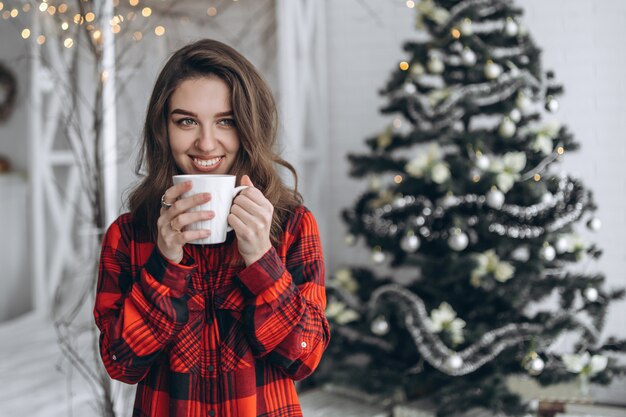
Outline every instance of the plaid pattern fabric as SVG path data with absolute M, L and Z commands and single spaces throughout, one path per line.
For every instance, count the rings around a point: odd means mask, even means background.
M 102 248 L 94 316 L 100 332 L 100 353 L 110 377 L 129 384 L 138 384 L 133 415 L 161 417 L 203 416 L 246 417 L 252 416 L 287 417 L 302 415 L 293 381 L 309 376 L 318 364 L 329 340 L 329 328 L 325 316 L 324 265 L 318 230 L 314 217 L 305 207 L 299 207 L 286 225 L 281 245 L 268 251 L 259 261 L 247 267 L 240 262 L 234 233 L 229 233 L 226 243 L 215 245 L 185 245 L 182 264 L 173 264 L 161 256 L 156 246 L 133 222 L 129 214 L 122 215 L 107 229 Z

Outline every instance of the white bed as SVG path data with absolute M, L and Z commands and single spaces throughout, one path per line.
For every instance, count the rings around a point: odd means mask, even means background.
M 0 417 L 61 417 L 78 416 L 83 417 L 98 416 L 96 395 L 84 377 L 73 368 L 62 352 L 57 340 L 57 334 L 51 321 L 42 315 L 32 312 L 0 324 Z M 75 341 L 85 356 L 88 356 L 90 338 L 88 333 L 83 333 Z

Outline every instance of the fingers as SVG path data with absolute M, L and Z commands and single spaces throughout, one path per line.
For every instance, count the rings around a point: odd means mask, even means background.
M 255 187 L 254 186 L 249 176 L 247 175 L 243 175 L 241 179 L 241 185 L 246 185 L 251 187 Z
M 192 223 L 205 220 L 209 220 L 215 217 L 215 213 L 212 211 L 198 211 L 196 212 L 185 212 L 177 216 L 170 221 L 169 225 L 174 231 L 183 229 Z
M 172 204 L 183 194 L 188 191 L 192 188 L 192 181 L 187 181 L 185 182 L 174 185 L 166 190 L 164 194 L 164 199 L 166 203 Z
M 191 208 L 207 202 L 211 199 L 211 195 L 208 193 L 201 193 L 191 196 L 192 197 L 180 198 L 183 194 L 191 190 L 192 186 L 191 180 L 183 183 L 177 184 L 167 189 L 164 195 L 165 202 L 170 203 L 171 207 L 167 209 L 163 208 L 161 210 L 162 215 L 166 212 L 170 214 L 170 218 L 174 217 L 178 214 Z
M 233 203 L 235 205 L 240 205 L 250 212 L 261 211 L 273 211 L 273 207 L 271 203 L 263 194 L 259 189 L 253 188 L 249 188 L 240 192 L 234 200 Z

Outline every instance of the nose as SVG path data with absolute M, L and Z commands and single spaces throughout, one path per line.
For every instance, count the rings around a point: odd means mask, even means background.
M 209 153 L 215 149 L 217 145 L 218 141 L 215 134 L 210 127 L 202 127 L 199 131 L 199 136 L 196 140 L 195 145 L 197 149 L 205 153 Z

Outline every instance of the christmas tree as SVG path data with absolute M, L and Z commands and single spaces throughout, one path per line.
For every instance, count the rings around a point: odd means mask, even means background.
M 579 147 L 570 131 L 554 119 L 563 90 L 552 73 L 541 70 L 540 51 L 521 22 L 522 11 L 507 0 L 423 0 L 417 4 L 417 39 L 404 44 L 406 55 L 380 93 L 387 98 L 382 113 L 390 116 L 391 124 L 366 141 L 368 152 L 349 155 L 352 177 L 369 178 L 369 187 L 343 215 L 349 231 L 348 241 L 360 241 L 370 248 L 373 267 L 351 267 L 338 270 L 329 281 L 328 315 L 333 327 L 333 339 L 320 374 L 340 385 L 348 385 L 400 403 L 425 396 L 433 400 L 441 417 L 479 407 L 512 416 L 529 412 L 528 404 L 507 387 L 507 379 L 517 374 L 546 385 L 579 379 L 583 390 L 588 382 L 606 384 L 625 373 L 612 354 L 626 351 L 625 340 L 600 338 L 608 305 L 624 295 L 624 289 L 606 289 L 602 273 L 584 273 L 580 265 L 600 258 L 601 250 L 578 235 L 576 225 L 596 230 L 601 226 L 591 192 L 577 179 L 559 172 L 559 160 Z M 573 341 L 565 353 L 554 348 L 556 339 L 569 336 Z M 380 265 L 389 267 L 387 276 L 379 276 Z

